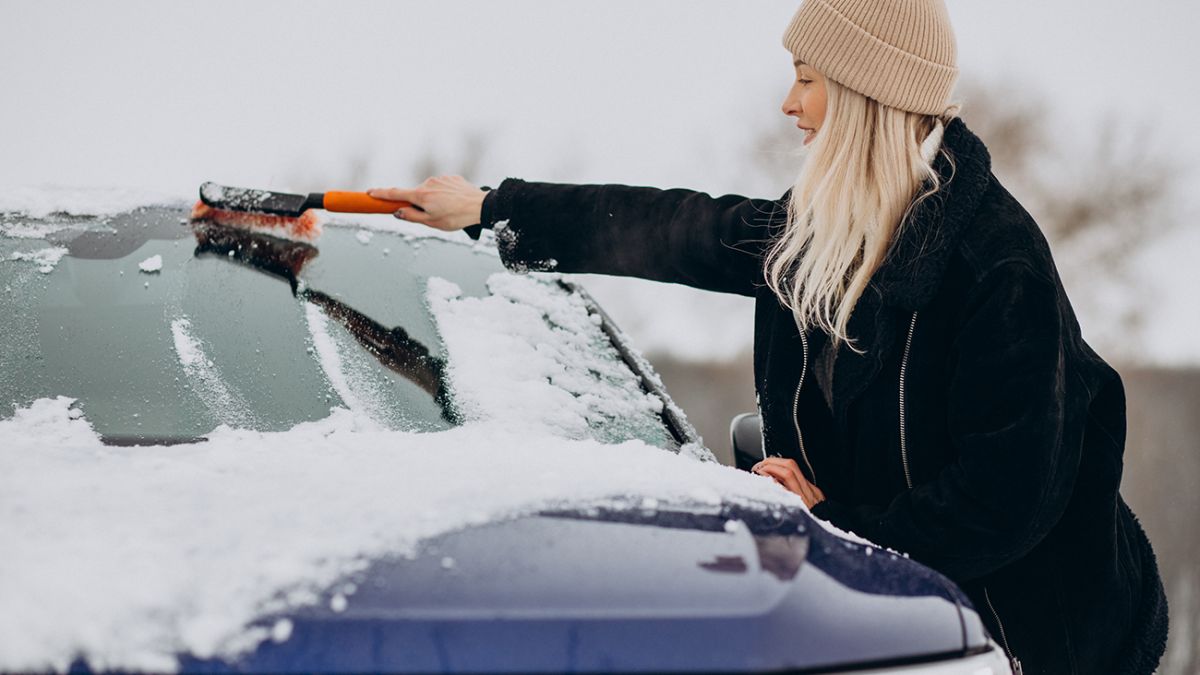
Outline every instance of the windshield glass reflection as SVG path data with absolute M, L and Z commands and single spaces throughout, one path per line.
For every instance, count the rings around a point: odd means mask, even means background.
M 401 326 L 386 327 L 360 311 L 322 291 L 310 287 L 301 280 L 301 272 L 308 263 L 319 255 L 319 249 L 306 243 L 282 239 L 244 230 L 203 222 L 193 224 L 197 244 L 194 256 L 208 256 L 242 265 L 286 281 L 296 297 L 321 307 L 326 314 L 348 330 L 358 343 L 382 365 L 412 382 L 433 397 L 447 423 L 458 424 L 460 419 L 447 394 L 444 359 L 434 355 L 427 346 L 415 339 Z

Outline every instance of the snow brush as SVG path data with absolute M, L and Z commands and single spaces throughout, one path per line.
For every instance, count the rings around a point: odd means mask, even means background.
M 284 238 L 303 241 L 314 241 L 321 233 L 321 225 L 313 210 L 320 209 L 338 213 L 391 214 L 401 208 L 413 206 L 410 202 L 376 199 L 363 192 L 334 191 L 304 195 L 224 186 L 205 181 L 200 187 L 200 200 L 193 206 L 191 220 L 207 220 L 223 225 L 253 230 Z

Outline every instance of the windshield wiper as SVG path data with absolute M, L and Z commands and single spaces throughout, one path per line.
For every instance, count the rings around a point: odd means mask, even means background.
M 387 328 L 366 315 L 323 292 L 311 289 L 301 289 L 296 295 L 323 308 L 329 316 L 345 326 L 358 342 L 384 366 L 410 380 L 434 397 L 442 408 L 444 417 L 449 421 L 454 422 L 447 414 L 450 410 L 446 397 L 444 369 L 444 360 L 432 354 L 424 344 L 410 336 L 406 330 L 399 326 Z
M 432 396 L 446 421 L 455 425 L 461 424 L 461 416 L 453 405 L 447 389 L 444 360 L 430 352 L 429 348 L 414 338 L 401 326 L 388 328 L 347 304 L 319 290 L 309 288 L 300 281 L 300 271 L 320 253 L 316 246 L 207 222 L 193 222 L 193 230 L 198 244 L 193 255 L 200 257 L 207 255 L 242 265 L 288 282 L 294 296 L 317 305 L 348 330 L 361 345 L 384 366 L 412 382 Z

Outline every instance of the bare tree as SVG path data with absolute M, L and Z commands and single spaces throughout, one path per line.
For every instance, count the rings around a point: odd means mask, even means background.
M 1035 94 L 996 94 L 1000 89 L 968 84 L 960 89 L 960 98 L 965 101 L 963 118 L 987 144 L 993 160 L 993 170 L 1037 218 L 1052 243 L 1066 255 L 1113 268 L 1123 268 L 1131 249 L 1150 238 L 1161 236 L 1174 224 L 1166 209 L 1176 189 L 1176 166 L 1161 152 L 1152 150 L 1152 132 L 1148 126 L 1122 128 L 1113 118 L 1100 125 L 1094 141 L 1082 150 L 1074 149 L 1057 140 L 1045 103 Z
M 1015 93 L 968 83 L 958 93 L 964 103 L 963 118 L 988 146 L 993 158 L 993 171 L 1035 217 L 1050 242 L 1064 282 L 1082 315 L 1089 318 L 1097 342 L 1116 357 L 1137 361 L 1136 336 L 1145 326 L 1143 292 L 1133 274 L 1134 253 L 1175 226 L 1172 210 L 1177 187 L 1177 168 L 1166 153 L 1154 149 L 1152 129 L 1105 120 L 1082 149 L 1074 146 L 1055 131 L 1043 97 L 1031 92 Z

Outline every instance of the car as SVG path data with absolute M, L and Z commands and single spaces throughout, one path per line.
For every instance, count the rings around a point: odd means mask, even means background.
M 0 670 L 72 670 L 518 672 L 635 671 L 1008 673 L 1008 662 L 964 594 L 944 576 L 904 556 L 842 533 L 811 517 L 798 498 L 764 478 L 715 463 L 648 363 L 598 305 L 568 276 L 505 271 L 489 233 L 480 241 L 373 220 L 328 221 L 315 242 L 294 241 L 251 230 L 189 219 L 186 205 L 167 203 L 96 215 L 0 213 L 0 278 L 6 319 L 0 331 L 0 529 L 0 592 L 7 617 L 0 624 Z M 755 421 L 745 417 L 734 425 L 742 463 L 754 459 Z

